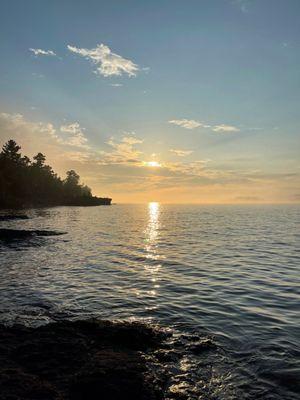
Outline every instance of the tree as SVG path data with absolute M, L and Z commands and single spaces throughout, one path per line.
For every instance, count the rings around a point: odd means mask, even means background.
M 46 158 L 43 154 L 39 152 L 36 156 L 33 157 L 33 158 L 35 161 L 34 165 L 38 167 L 38 168 L 42 168 L 44 166 Z
M 78 174 L 73 170 L 70 170 L 66 172 L 66 174 L 67 176 L 65 180 L 65 184 L 69 186 L 73 186 L 74 187 L 79 185 L 79 182 L 80 178 Z
M 82 196 L 86 197 L 90 197 L 92 196 L 91 189 L 86 185 L 82 185 L 81 188 L 81 192 Z
M 21 159 L 22 164 L 26 167 L 29 167 L 31 164 L 31 159 L 30 161 L 29 157 L 25 156 L 24 155 Z
M 21 155 L 18 151 L 22 148 L 21 147 L 17 145 L 17 143 L 13 140 L 9 140 L 8 142 L 3 145 L 1 155 L 2 158 L 6 159 L 16 162 L 20 161 Z
M 45 164 L 46 159 L 45 155 L 40 152 L 33 157 L 33 162 L 26 156 L 22 156 L 20 152 L 20 146 L 13 140 L 9 140 L 3 147 L 0 153 L 0 207 L 15 207 L 33 205 L 82 205 L 105 204 L 110 204 L 111 199 L 99 199 L 92 196 L 91 189 L 85 185 L 81 185 L 79 175 L 73 170 L 68 170 L 65 180 L 61 180 L 53 171 L 51 166 Z

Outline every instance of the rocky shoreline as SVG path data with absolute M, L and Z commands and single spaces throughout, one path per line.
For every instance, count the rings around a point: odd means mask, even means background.
M 95 399 L 122 400 L 127 399 L 156 400 L 163 399 L 167 376 L 162 370 L 158 372 L 149 361 L 163 344 L 167 334 L 161 331 L 139 323 L 115 322 L 92 320 L 85 321 L 62 321 L 35 328 L 20 326 L 9 327 L 0 325 L 0 391 L 2 400 L 58 400 L 69 399 L 80 400 Z
M 111 205 L 112 199 L 110 198 L 103 198 L 95 196 L 89 197 L 82 197 L 67 199 L 63 199 L 58 201 L 44 200 L 37 199 L 35 200 L 27 201 L 23 199 L 11 199 L 7 201 L 0 200 L 0 210 L 4 210 L 11 209 L 19 210 L 33 208 L 47 208 L 65 206 L 70 206 L 87 207 L 92 206 Z

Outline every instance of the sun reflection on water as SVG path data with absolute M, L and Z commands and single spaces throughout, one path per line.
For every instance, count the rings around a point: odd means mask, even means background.
M 146 251 L 149 253 L 149 257 L 155 253 L 156 241 L 157 241 L 159 226 L 160 224 L 159 219 L 160 211 L 159 207 L 159 203 L 155 202 L 152 202 L 148 204 L 148 214 L 149 216 L 147 228 L 145 234 L 146 232 Z
M 150 295 L 153 297 L 157 295 L 157 290 L 159 287 L 157 276 L 161 267 L 158 260 L 162 258 L 158 252 L 158 247 L 159 231 L 161 223 L 160 222 L 160 204 L 157 202 L 150 202 L 148 205 L 148 223 L 145 232 L 145 247 L 146 257 L 148 261 L 144 267 L 150 280 L 151 284 L 151 288 L 148 293 Z

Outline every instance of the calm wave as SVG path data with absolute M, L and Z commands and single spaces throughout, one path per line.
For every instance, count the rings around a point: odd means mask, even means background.
M 297 340 L 299 336 L 299 279 L 300 243 L 299 224 L 300 207 L 294 206 L 174 206 L 151 203 L 147 205 L 116 205 L 108 207 L 79 208 L 75 207 L 34 210 L 28 210 L 29 220 L 0 222 L 2 228 L 35 229 L 67 232 L 66 235 L 51 237 L 33 237 L 29 240 L 0 244 L 1 269 L 0 294 L 0 322 L 37 324 L 60 318 L 75 318 L 93 315 L 113 319 L 140 319 L 172 328 L 182 338 L 195 332 L 211 338 L 216 343 L 216 350 L 200 356 L 183 355 L 182 370 L 189 373 L 186 382 L 215 399 L 296 399 L 299 392 L 299 349 Z

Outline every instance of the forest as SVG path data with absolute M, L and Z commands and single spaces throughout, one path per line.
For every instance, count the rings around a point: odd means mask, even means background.
M 80 183 L 80 176 L 73 170 L 66 171 L 66 178 L 62 179 L 53 171 L 52 167 L 46 164 L 46 159 L 45 155 L 39 152 L 32 159 L 20 153 L 21 147 L 14 140 L 10 140 L 3 145 L 0 155 L 0 208 L 13 208 L 28 207 L 51 206 L 78 206 L 107 205 L 111 204 L 111 199 L 93 196 L 90 187 Z

